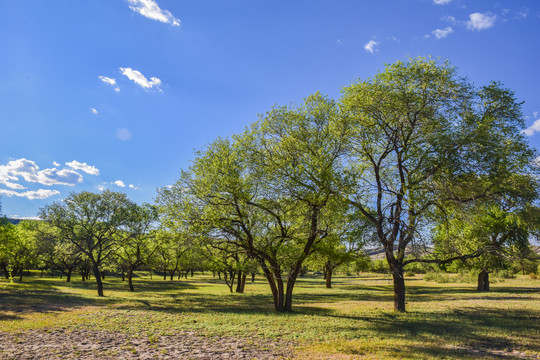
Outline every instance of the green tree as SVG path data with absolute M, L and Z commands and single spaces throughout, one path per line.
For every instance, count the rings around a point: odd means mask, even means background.
M 19 281 L 22 281 L 23 274 L 23 270 L 31 268 L 36 258 L 35 243 L 31 237 L 27 235 L 24 229 L 18 225 L 13 225 L 4 217 L 0 217 L 0 267 L 4 273 L 4 276 L 11 281 L 13 281 L 13 277 L 19 274 Z
M 157 207 L 147 204 L 140 206 L 136 204 L 131 204 L 127 209 L 126 219 L 120 230 L 117 234 L 118 242 L 115 248 L 114 253 L 117 258 L 118 264 L 127 274 L 129 290 L 134 292 L 133 281 L 133 273 L 142 266 L 151 262 L 151 260 L 159 246 L 151 236 L 150 231 L 158 218 Z
M 34 240 L 36 244 L 37 258 L 41 261 L 45 268 L 54 269 L 58 269 L 61 273 L 66 275 L 66 281 L 70 283 L 72 274 L 78 267 L 82 261 L 82 254 L 76 246 L 68 240 L 61 237 L 58 230 L 49 223 L 44 221 L 25 221 L 18 224 L 27 228 L 27 236 L 31 236 Z
M 171 188 L 160 189 L 158 200 L 167 219 L 176 223 L 176 227 L 200 237 L 226 242 L 243 250 L 249 257 L 257 260 L 270 286 L 276 311 L 291 311 L 293 288 L 303 263 L 315 250 L 315 246 L 326 238 L 333 211 L 341 205 L 330 190 L 343 148 L 342 142 L 346 137 L 346 124 L 333 121 L 340 114 L 334 102 L 316 94 L 306 99 L 301 107 L 291 109 L 283 107 L 274 108 L 266 114 L 245 133 L 230 140 L 218 139 L 198 154 L 189 170 L 183 172 L 180 180 Z
M 355 130 L 348 145 L 348 160 L 344 178 L 349 183 L 343 188 L 336 188 L 336 193 L 341 192 L 344 198 L 374 225 L 380 244 L 385 248 L 385 256 L 394 280 L 394 309 L 405 312 L 405 285 L 403 273 L 405 265 L 422 259 L 405 259 L 406 249 L 420 239 L 420 234 L 425 233 L 437 210 L 461 204 L 471 204 L 479 199 L 503 195 L 511 185 L 513 173 L 526 173 L 534 155 L 521 132 L 524 127 L 520 106 L 512 92 L 495 83 L 478 89 L 457 75 L 456 69 L 444 62 L 421 58 L 387 65 L 384 71 L 365 81 L 358 81 L 344 88 L 341 100 L 343 112 Z M 347 193 L 351 185 L 356 190 Z M 446 261 L 450 258 L 433 260 Z
M 101 267 L 113 252 L 117 244 L 117 239 L 122 227 L 126 225 L 130 214 L 129 210 L 134 204 L 123 194 L 107 190 L 100 193 L 83 192 L 70 194 L 67 198 L 60 202 L 53 203 L 40 211 L 40 218 L 49 221 L 51 225 L 57 228 L 59 236 L 70 241 L 90 261 L 97 286 L 98 295 L 103 297 L 103 287 Z

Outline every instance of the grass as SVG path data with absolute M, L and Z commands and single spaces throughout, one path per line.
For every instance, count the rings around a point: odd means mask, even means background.
M 247 282 L 245 294 L 230 294 L 224 283 L 208 275 L 198 275 L 188 279 L 166 281 L 140 276 L 133 281 L 137 292 L 127 292 L 127 283 L 115 278 L 105 278 L 105 297 L 97 297 L 94 281 L 82 282 L 75 277 L 70 284 L 57 278 L 28 277 L 11 285 L 5 280 L 0 280 L 0 331 L 17 333 L 35 329 L 50 331 L 57 329 L 74 330 L 82 328 L 98 328 L 105 331 L 139 334 L 152 342 L 160 335 L 170 335 L 180 331 L 195 331 L 208 337 L 233 336 L 253 341 L 258 338 L 294 343 L 297 350 L 293 357 L 303 359 L 331 358 L 352 359 L 467 359 L 540 358 L 540 281 L 521 276 L 493 284 L 491 293 L 476 293 L 474 284 L 426 282 L 420 276 L 406 277 L 408 313 L 400 314 L 393 312 L 392 281 L 382 275 L 366 274 L 356 277 L 336 277 L 332 289 L 326 289 L 321 278 L 301 278 L 296 286 L 292 313 L 278 314 L 274 312 L 268 285 L 260 278 L 254 283 Z

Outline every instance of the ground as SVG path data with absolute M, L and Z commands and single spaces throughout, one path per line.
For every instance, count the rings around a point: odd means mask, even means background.
M 299 359 L 540 359 L 540 281 L 523 276 L 514 279 L 494 280 L 491 293 L 476 293 L 475 284 L 459 283 L 440 284 L 424 281 L 421 276 L 407 277 L 407 313 L 399 314 L 393 311 L 391 280 L 383 275 L 364 274 L 352 277 L 337 277 L 332 289 L 325 289 L 322 277 L 302 278 L 296 287 L 292 313 L 278 314 L 274 312 L 268 286 L 261 278 L 247 284 L 245 294 L 230 294 L 225 284 L 208 274 L 196 274 L 193 278 L 167 281 L 141 273 L 134 281 L 136 292 L 127 292 L 127 283 L 113 277 L 105 279 L 105 297 L 97 297 L 94 282 L 74 278 L 70 284 L 61 279 L 34 275 L 10 284 L 5 280 L 0 280 L 0 359 Z

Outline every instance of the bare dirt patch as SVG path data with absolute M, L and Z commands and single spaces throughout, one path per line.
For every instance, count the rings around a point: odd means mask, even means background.
M 141 334 L 134 334 L 112 333 L 96 330 L 58 330 L 39 330 L 16 333 L 0 332 L 0 360 L 17 359 L 79 359 L 83 360 L 106 359 L 229 359 L 288 359 L 292 357 L 292 344 L 274 342 L 266 340 L 254 339 L 249 340 L 224 337 L 205 337 L 192 332 L 183 332 L 172 335 L 160 336 Z

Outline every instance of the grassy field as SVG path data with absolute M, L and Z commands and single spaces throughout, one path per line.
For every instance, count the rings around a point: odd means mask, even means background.
M 141 276 L 134 280 L 136 292 L 127 292 L 127 283 L 115 278 L 105 279 L 105 298 L 98 298 L 93 281 L 82 282 L 76 277 L 71 284 L 57 278 L 28 277 L 12 284 L 0 279 L 0 335 L 23 347 L 28 340 L 25 334 L 45 334 L 50 333 L 75 334 L 87 328 L 120 337 L 124 335 L 131 339 L 142 338 L 157 349 L 160 342 L 173 338 L 178 334 L 196 334 L 197 338 L 219 343 L 231 338 L 241 343 L 285 349 L 281 356 L 302 359 L 515 359 L 540 359 L 540 281 L 525 276 L 494 283 L 490 293 L 476 293 L 474 284 L 453 283 L 443 284 L 424 281 L 421 275 L 406 278 L 408 313 L 398 314 L 393 311 L 391 280 L 381 275 L 366 274 L 356 277 L 336 277 L 333 289 L 325 289 L 322 278 L 303 278 L 296 284 L 293 313 L 277 314 L 272 310 L 272 301 L 267 284 L 260 278 L 247 283 L 245 294 L 230 294 L 224 283 L 208 275 L 196 274 L 193 278 L 169 281 Z M 15 350 L 2 358 L 0 346 L 0 359 L 17 358 Z M 168 358 L 163 348 L 161 353 L 154 353 L 153 357 Z M 123 347 L 136 354 L 137 348 Z M 102 357 L 114 358 L 114 352 Z M 259 358 L 256 352 L 251 358 Z

